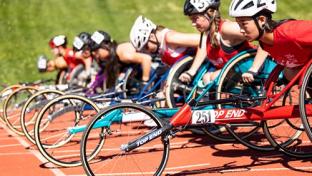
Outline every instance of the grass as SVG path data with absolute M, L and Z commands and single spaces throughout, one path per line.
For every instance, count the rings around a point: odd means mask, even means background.
M 40 54 L 44 54 L 51 58 L 51 53 L 47 44 L 48 40 L 53 36 L 59 34 L 64 34 L 68 36 L 70 45 L 74 36 L 83 31 L 92 32 L 98 29 L 106 30 L 119 42 L 128 41 L 130 29 L 136 17 L 142 14 L 151 19 L 157 24 L 161 24 L 169 28 L 184 32 L 198 32 L 190 26 L 190 21 L 183 14 L 182 8 L 184 3 L 184 0 L 103 0 L 22 0 L 0 0 L 0 68 L 1 72 L 0 77 L 0 83 L 4 83 L 11 84 L 19 82 L 32 81 L 44 78 L 53 78 L 56 73 L 39 74 L 36 68 L 36 62 L 37 58 Z M 305 0 L 278 0 L 278 12 L 273 16 L 277 19 L 287 18 L 308 19 L 312 19 L 312 14 L 309 10 L 310 3 Z M 223 0 L 221 10 L 224 18 L 228 18 L 228 7 L 231 0 Z

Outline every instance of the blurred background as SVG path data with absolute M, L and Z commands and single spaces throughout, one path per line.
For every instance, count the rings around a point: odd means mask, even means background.
M 50 60 L 52 55 L 48 45 L 49 39 L 55 35 L 63 34 L 67 36 L 69 40 L 69 46 L 71 46 L 74 36 L 83 31 L 91 33 L 100 29 L 109 32 L 117 42 L 121 42 L 128 41 L 130 29 L 134 21 L 138 15 L 143 15 L 151 19 L 154 23 L 163 25 L 169 28 L 182 32 L 197 32 L 196 29 L 192 28 L 190 20 L 183 14 L 183 8 L 184 0 L 0 0 L 0 83 L 11 84 L 20 82 L 33 81 L 40 79 L 54 78 L 56 73 L 39 73 L 36 67 L 37 57 L 44 53 Z M 284 19 L 288 18 L 303 19 L 312 19 L 311 0 L 277 0 L 278 6 L 278 12 L 274 15 L 274 19 Z M 223 18 L 228 18 L 228 7 L 231 0 L 222 0 L 221 5 L 221 10 Z

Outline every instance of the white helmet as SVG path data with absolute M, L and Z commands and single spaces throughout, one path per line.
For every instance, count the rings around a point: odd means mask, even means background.
M 251 17 L 255 15 L 259 12 L 263 10 L 267 10 L 273 13 L 276 12 L 277 7 L 276 2 L 276 0 L 232 0 L 229 10 L 229 15 L 233 17 Z
M 67 43 L 67 39 L 65 35 L 57 35 L 50 39 L 49 44 L 49 45 L 51 48 L 55 48 L 59 46 L 66 45 Z
M 146 18 L 142 16 L 138 16 L 133 26 L 132 27 L 130 34 L 130 40 L 133 46 L 139 51 L 146 45 L 149 39 L 149 37 L 152 31 L 156 29 L 156 25 L 153 22 Z

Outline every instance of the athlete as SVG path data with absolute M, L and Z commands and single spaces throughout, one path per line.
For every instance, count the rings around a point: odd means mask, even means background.
M 109 34 L 104 31 L 98 30 L 93 33 L 91 37 L 92 41 L 92 53 L 93 57 L 99 64 L 102 69 L 103 74 L 105 72 L 107 76 L 107 87 L 110 88 L 114 87 L 119 74 L 122 72 L 123 68 L 129 64 L 141 64 L 143 72 L 142 82 L 147 82 L 149 79 L 149 74 L 151 67 L 151 63 L 152 59 L 150 55 L 138 52 L 135 49 L 130 42 L 126 42 L 118 44 L 115 40 L 113 40 Z M 148 74 L 145 73 L 147 70 Z
M 183 82 L 190 83 L 193 77 L 206 58 L 212 63 L 215 68 L 210 68 L 203 78 L 203 86 L 214 80 L 218 75 L 221 69 L 227 61 L 240 52 L 246 50 L 253 48 L 253 46 L 249 43 L 241 32 L 238 23 L 227 20 L 221 19 L 219 8 L 220 4 L 220 0 L 186 0 L 184 6 L 184 14 L 188 16 L 191 20 L 193 25 L 201 34 L 201 38 L 199 47 L 198 47 L 196 55 L 190 69 L 180 75 L 179 79 Z
M 94 80 L 95 78 L 96 71 L 93 66 L 93 59 L 91 53 L 91 48 L 90 46 L 92 41 L 91 38 L 91 34 L 90 34 L 87 32 L 81 32 L 74 38 L 73 47 L 73 49 L 76 60 L 83 62 L 84 68 L 84 74 L 82 74 L 78 77 L 80 77 L 82 82 L 81 81 L 82 86 L 88 86 L 84 84 L 88 84 Z M 71 77 L 73 76 L 72 74 Z
M 254 81 L 254 78 L 265 59 L 268 54 L 275 59 L 278 64 L 285 66 L 284 71 L 284 76 L 290 81 L 300 69 L 300 68 L 310 60 L 312 55 L 312 21 L 294 20 L 283 20 L 279 22 L 272 20 L 272 15 L 277 9 L 276 0 L 264 0 L 260 1 L 256 0 L 233 0 L 230 6 L 229 11 L 230 16 L 234 17 L 240 26 L 241 32 L 247 40 L 252 41 L 258 40 L 260 44 L 258 48 L 256 57 L 251 68 L 247 72 L 242 75 L 243 81 L 248 82 Z
M 40 72 L 51 72 L 56 70 L 60 70 L 57 76 L 57 83 L 60 83 L 59 80 L 62 76 L 60 75 L 67 72 L 70 73 L 76 66 L 80 64 L 84 64 L 84 62 L 80 60 L 77 60 L 74 52 L 72 48 L 68 48 L 67 45 L 67 37 L 64 35 L 59 35 L 55 36 L 49 40 L 49 45 L 52 51 L 53 55 L 53 59 L 49 60 L 45 57 L 44 56 L 40 56 L 38 60 L 38 68 Z
M 77 60 L 84 63 L 85 67 L 86 70 L 90 72 L 90 70 L 92 62 L 92 58 L 90 45 L 92 41 L 91 40 L 91 35 L 87 32 L 81 32 L 74 38 L 73 47 L 74 53 L 75 51 L 75 56 L 76 60 Z
M 135 22 L 132 27 L 130 34 L 130 41 L 137 51 L 152 54 L 157 54 L 161 58 L 162 62 L 170 66 L 174 64 L 174 63 L 187 55 L 195 55 L 195 50 L 198 46 L 200 37 L 200 35 L 196 34 L 192 34 L 182 33 L 166 28 L 160 25 L 156 25 L 150 20 L 142 16 L 138 16 Z

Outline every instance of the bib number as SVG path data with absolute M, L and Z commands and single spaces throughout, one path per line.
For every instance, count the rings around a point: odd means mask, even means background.
M 201 124 L 214 123 L 216 118 L 216 116 L 214 110 L 195 110 L 194 112 L 193 110 L 192 117 L 192 124 Z

